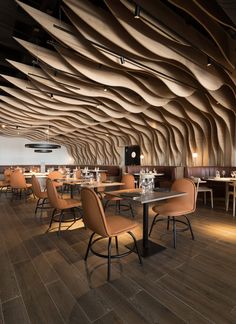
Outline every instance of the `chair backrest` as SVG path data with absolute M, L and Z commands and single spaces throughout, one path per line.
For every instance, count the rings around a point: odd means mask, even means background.
M 6 168 L 4 171 L 4 179 L 6 182 L 10 182 L 10 177 L 13 172 L 14 171 L 9 168 Z
M 125 184 L 121 186 L 121 189 L 134 189 L 135 187 L 135 179 L 133 174 L 124 174 L 122 177 L 121 182 L 122 182 Z
M 77 170 L 75 175 L 77 179 L 80 179 L 81 177 L 81 170 L 79 169 Z
M 97 194 L 91 189 L 85 187 L 81 189 L 81 197 L 83 213 L 83 219 L 87 228 L 88 228 L 94 232 L 104 237 L 110 236 L 109 235 L 109 230 L 106 222 L 106 218 L 101 200 L 99 199 Z
M 62 173 L 59 171 L 53 171 L 48 174 L 48 178 L 52 180 L 59 179 L 63 178 L 64 177 Z
M 32 183 L 32 187 L 33 193 L 34 193 L 36 197 L 40 198 L 41 196 L 41 189 L 40 184 L 36 176 L 34 174 L 31 179 Z
M 21 171 L 17 169 L 17 170 L 14 171 L 10 176 L 10 186 L 15 189 L 23 189 L 27 187 L 26 185 L 26 181 L 24 176 Z
M 229 182 L 229 191 L 228 192 L 232 194 L 236 197 L 236 180 L 231 181 L 233 182 Z M 233 188 L 230 188 L 231 187 Z
M 178 204 L 183 211 L 188 212 L 194 212 L 196 208 L 196 186 L 193 180 L 192 180 L 188 178 L 183 178 L 175 180 L 171 187 L 171 191 L 185 192 L 188 194 L 177 198 L 176 199 L 178 203 Z M 171 200 L 169 201 L 174 202 L 172 198 Z
M 60 198 L 57 191 L 53 180 L 49 179 L 47 179 L 46 184 L 48 198 L 50 203 L 53 208 L 62 209 L 64 208 L 65 204 L 65 202 L 63 198 Z

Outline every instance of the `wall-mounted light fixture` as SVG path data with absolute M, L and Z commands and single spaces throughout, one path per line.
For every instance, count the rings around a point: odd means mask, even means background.
M 193 152 L 192 155 L 193 161 L 193 165 L 196 166 L 196 159 L 197 161 L 198 153 L 197 152 Z

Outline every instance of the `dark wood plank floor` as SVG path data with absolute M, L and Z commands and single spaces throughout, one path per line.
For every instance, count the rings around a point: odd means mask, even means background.
M 191 217 L 196 240 L 192 241 L 188 232 L 178 234 L 176 251 L 172 246 L 172 234 L 166 232 L 166 224 L 162 221 L 153 230 L 152 239 L 166 246 L 166 250 L 144 260 L 143 266 L 139 265 L 136 254 L 132 254 L 112 264 L 112 282 L 106 282 L 106 265 L 104 260 L 90 254 L 87 264 L 83 260 L 90 232 L 84 229 L 82 222 L 78 221 L 68 229 L 68 223 L 63 224 L 63 230 L 60 239 L 56 233 L 58 223 L 54 223 L 52 231 L 47 233 L 49 219 L 46 212 L 41 219 L 34 216 L 35 200 L 12 201 L 2 193 L 0 201 L 0 323 L 10 324 L 19 323 L 134 323 L 236 323 L 236 221 L 232 216 L 232 211 L 225 213 L 223 200 L 216 201 L 213 211 L 209 206 L 203 206 L 199 200 L 197 211 Z M 141 238 L 142 228 L 142 209 L 136 205 L 136 217 L 141 227 L 135 231 L 137 238 Z M 98 244 L 98 251 L 105 251 L 105 241 Z M 129 242 L 129 237 L 122 237 L 121 244 Z

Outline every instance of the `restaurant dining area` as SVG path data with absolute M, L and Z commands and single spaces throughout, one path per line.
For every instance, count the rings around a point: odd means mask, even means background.
M 0 2 L 0 246 L 0 324 L 44 324 L 52 323 L 107 324 L 160 323 L 223 324 L 236 323 L 236 87 L 235 71 L 236 57 L 236 2 L 224 0 L 219 1 L 183 0 L 8 0 Z

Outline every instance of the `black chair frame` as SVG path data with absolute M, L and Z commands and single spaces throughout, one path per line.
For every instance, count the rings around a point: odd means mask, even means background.
M 192 228 L 191 223 L 189 219 L 186 215 L 181 215 L 186 218 L 186 221 L 180 220 L 173 216 L 172 217 L 168 216 L 167 219 L 167 230 L 169 230 L 170 222 L 174 223 L 173 224 L 173 236 L 174 248 L 176 248 L 177 231 L 178 232 L 183 232 L 189 230 L 190 230 L 191 236 L 193 241 L 195 239 Z M 149 236 L 151 236 L 152 231 L 155 224 L 160 221 L 166 220 L 166 218 L 160 218 L 158 219 L 159 214 L 156 214 L 151 225 L 149 232 Z M 186 226 L 183 228 L 176 228 L 176 222 L 184 224 Z
M 129 251 L 120 254 L 119 251 L 118 241 L 118 237 L 114 235 L 116 247 L 116 254 L 111 254 L 112 242 L 112 238 L 114 237 L 108 237 L 108 252 L 107 254 L 104 254 L 96 252 L 93 248 L 93 246 L 96 242 L 107 238 L 103 237 L 99 237 L 93 240 L 94 235 L 96 234 L 95 232 L 91 234 L 87 249 L 84 260 L 87 261 L 88 255 L 90 250 L 94 255 L 104 258 L 108 259 L 108 263 L 107 264 L 108 268 L 107 273 L 107 280 L 110 281 L 111 271 L 111 259 L 114 259 L 121 258 L 128 255 L 133 252 L 137 252 L 139 262 L 142 266 L 142 260 L 141 255 L 138 248 L 136 239 L 133 233 L 129 231 L 127 233 L 133 238 L 134 244 L 132 248 L 129 248 Z

